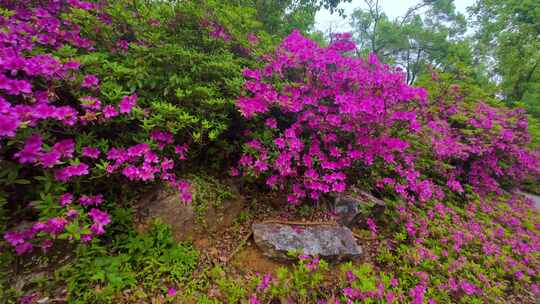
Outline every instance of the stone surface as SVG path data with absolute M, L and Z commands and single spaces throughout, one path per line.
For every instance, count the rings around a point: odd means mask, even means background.
M 258 247 L 262 250 L 263 254 L 269 257 L 279 259 L 292 259 L 286 254 L 291 251 L 298 250 L 306 254 L 313 255 L 317 255 L 329 261 L 334 261 L 354 258 L 360 256 L 362 250 L 357 244 L 352 232 L 347 227 L 331 225 L 294 226 L 274 223 L 255 223 L 252 225 L 254 240 Z
M 350 227 L 358 224 L 366 220 L 371 215 L 375 216 L 383 212 L 386 204 L 381 200 L 375 197 L 369 193 L 364 191 L 363 191 L 352 194 L 347 194 L 336 197 L 334 204 L 334 211 L 337 217 L 339 223 Z
M 164 223 L 170 225 L 174 238 L 179 241 L 190 240 L 196 241 L 208 237 L 209 233 L 219 231 L 233 225 L 235 220 L 243 209 L 244 203 L 241 197 L 235 195 L 233 199 L 223 201 L 221 205 L 215 206 L 214 202 L 206 202 L 206 209 L 203 214 L 197 214 L 196 207 L 191 203 L 184 203 L 179 200 L 179 195 L 176 191 L 164 186 L 162 186 L 153 190 L 138 202 L 136 207 L 137 211 L 137 227 L 140 232 L 143 232 L 151 221 L 158 219 Z
M 523 195 L 533 201 L 536 208 L 540 209 L 540 196 L 530 193 L 523 192 L 519 191 L 518 193 L 522 194 Z

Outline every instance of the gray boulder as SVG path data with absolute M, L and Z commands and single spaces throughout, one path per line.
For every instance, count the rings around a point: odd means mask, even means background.
M 369 216 L 376 216 L 382 213 L 385 208 L 385 202 L 366 192 L 363 191 L 352 194 L 341 195 L 336 198 L 334 204 L 334 211 L 337 216 L 337 219 L 340 224 L 350 227 L 364 223 Z
M 265 255 L 271 258 L 280 259 L 292 259 L 287 252 L 298 250 L 304 254 L 317 255 L 329 261 L 336 261 L 358 257 L 361 253 L 361 249 L 357 244 L 352 232 L 347 227 L 332 225 L 323 225 L 295 226 L 276 223 L 254 223 L 252 227 L 255 242 Z

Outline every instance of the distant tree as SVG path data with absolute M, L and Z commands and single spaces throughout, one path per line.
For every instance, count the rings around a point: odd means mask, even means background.
M 498 80 L 500 92 L 509 104 L 518 104 L 523 103 L 531 114 L 540 117 L 540 2 L 536 0 L 479 0 L 471 9 L 475 25 L 478 29 L 476 36 L 478 45 L 479 57 L 490 66 L 489 72 L 492 77 Z
M 343 11 L 337 8 L 338 4 L 344 2 L 349 2 L 352 0 L 237 0 L 239 3 L 256 9 L 258 20 L 263 23 L 267 32 L 280 37 L 287 36 L 293 29 L 298 29 L 304 32 L 311 30 L 315 22 L 315 15 L 317 11 L 323 8 L 330 10 L 332 12 L 337 12 L 343 15 Z
M 463 14 L 456 12 L 453 0 L 425 0 L 414 6 L 409 8 L 404 15 L 392 20 L 384 13 L 379 0 L 365 0 L 366 9 L 359 8 L 354 11 L 351 17 L 351 23 L 355 37 L 360 47 L 360 53 L 365 56 L 373 51 L 384 62 L 398 65 L 406 71 L 408 84 L 414 83 L 420 73 L 429 65 L 448 71 L 452 70 L 457 62 L 461 62 L 472 65 L 472 53 L 469 41 L 463 38 L 467 28 L 466 18 Z

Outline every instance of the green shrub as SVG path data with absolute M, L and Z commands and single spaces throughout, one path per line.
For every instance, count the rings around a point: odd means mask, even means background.
M 59 273 L 59 278 L 67 284 L 69 292 L 69 298 L 72 303 L 113 303 L 115 298 L 122 291 L 129 288 L 140 290 L 141 296 L 152 292 L 160 291 L 165 284 L 176 285 L 187 281 L 198 264 L 198 253 L 192 246 L 186 243 L 176 243 L 173 238 L 169 227 L 159 222 L 154 222 L 146 233 L 142 234 L 131 232 L 128 238 L 123 241 L 112 246 L 105 246 L 95 242 L 87 246 L 79 248 L 76 261 L 65 267 Z

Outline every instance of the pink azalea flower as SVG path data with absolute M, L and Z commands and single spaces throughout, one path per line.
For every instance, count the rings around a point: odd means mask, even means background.
M 97 148 L 93 147 L 83 147 L 82 150 L 82 155 L 89 158 L 96 159 L 99 157 L 100 153 L 100 152 Z
M 89 88 L 98 87 L 99 81 L 99 79 L 94 75 L 86 75 L 81 84 L 81 87 L 85 88 Z
M 104 117 L 108 119 L 111 118 L 118 116 L 118 113 L 115 107 L 111 105 L 106 105 L 103 109 L 103 113 Z
M 63 207 L 72 203 L 73 199 L 73 195 L 70 193 L 64 193 L 64 194 L 60 196 L 60 205 Z

